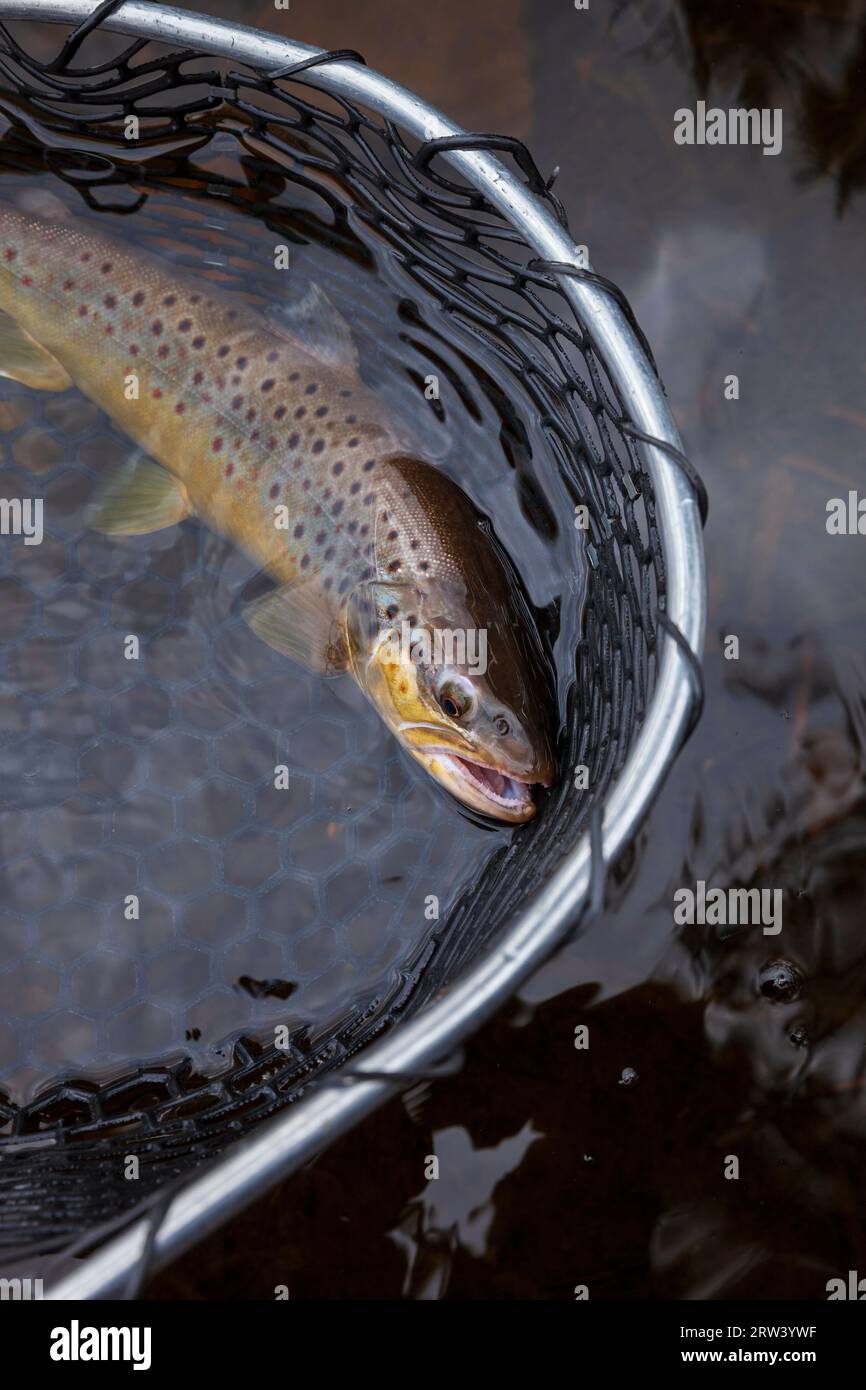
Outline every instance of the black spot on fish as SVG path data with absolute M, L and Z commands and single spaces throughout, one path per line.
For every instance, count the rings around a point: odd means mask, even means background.
M 325 442 L 323 439 L 317 439 L 312 446 L 312 452 L 315 454 L 320 454 L 324 450 Z
M 318 389 L 318 383 L 313 382 L 308 384 L 305 389 L 305 394 L 314 394 Z

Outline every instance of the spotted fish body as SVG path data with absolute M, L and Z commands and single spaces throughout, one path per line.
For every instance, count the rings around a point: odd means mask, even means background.
M 248 621 L 261 638 L 317 670 L 349 669 L 408 750 L 466 803 L 506 819 L 527 820 L 534 810 L 527 786 L 551 778 L 547 739 L 533 717 L 519 632 L 503 629 L 495 665 L 497 691 L 478 687 L 476 732 L 439 688 L 441 674 L 388 655 L 380 639 L 394 620 L 484 626 L 495 613 L 518 630 L 526 613 L 514 618 L 508 574 L 469 499 L 443 473 L 412 454 L 359 374 L 348 332 L 324 339 L 268 317 L 158 259 L 65 216 L 48 218 L 0 205 L 0 371 L 39 389 L 64 389 L 74 383 L 162 468 L 146 461 L 108 492 L 101 510 L 102 529 L 129 534 L 152 531 L 194 514 L 241 546 L 276 581 L 276 591 L 249 606 Z
M 377 494 L 382 491 L 382 457 L 397 450 L 400 442 L 381 421 L 381 408 L 361 383 L 353 366 L 333 366 L 279 333 L 262 315 L 183 279 L 169 266 L 75 224 L 53 223 L 5 209 L 0 215 L 0 306 L 66 368 L 76 385 L 181 482 L 191 511 L 236 541 L 281 583 L 318 575 L 323 598 L 344 595 L 368 565 L 375 524 Z M 139 399 L 126 400 L 125 385 L 133 374 L 139 380 Z M 289 530 L 275 526 L 276 507 L 287 508 Z

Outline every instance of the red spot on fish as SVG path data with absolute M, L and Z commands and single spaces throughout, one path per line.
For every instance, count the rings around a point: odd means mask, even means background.
M 163 392 L 161 388 L 155 388 L 152 392 L 152 397 L 156 399 L 161 399 L 163 395 Z
M 114 326 L 110 323 L 105 326 L 104 332 L 108 335 L 113 335 L 114 331 Z
M 308 566 L 310 562 L 310 558 L 309 554 L 305 554 L 302 558 L 300 564 L 300 568 L 304 569 Z
M 303 461 L 301 457 L 296 457 L 293 463 L 293 469 L 298 472 L 301 469 Z
M 316 534 L 315 539 L 315 544 L 319 546 L 323 545 L 326 538 L 326 533 L 323 531 L 321 531 Z M 322 509 L 316 509 L 319 511 Z
M 270 436 L 266 442 L 266 446 L 270 451 L 276 447 L 277 441 L 274 436 Z
M 32 286 L 33 281 L 31 276 L 27 275 L 22 278 L 22 284 L 26 287 Z
M 7 262 L 14 261 L 18 254 L 16 248 L 10 247 L 5 250 L 5 258 Z
M 174 405 L 175 413 L 179 414 L 183 414 L 185 410 L 185 404 L 183 401 L 179 401 Z
M 203 381 L 203 373 L 197 370 L 193 377 L 193 383 L 197 385 Z
M 257 440 L 260 436 L 260 432 L 257 428 L 256 430 L 252 431 L 250 435 L 250 440 L 252 441 Z
M 79 306 L 78 313 L 81 318 L 87 316 L 88 310 L 87 305 L 83 304 Z
M 134 356 L 138 355 L 139 350 L 138 345 L 134 344 L 130 344 L 128 349 L 131 355 Z
M 151 323 L 151 331 L 153 335 L 158 336 L 162 334 L 163 328 L 162 320 L 156 319 Z
M 212 400 L 212 396 L 210 392 L 204 391 L 206 392 L 202 392 L 202 400 L 207 403 L 208 403 Z
M 311 487 L 311 482 L 309 478 L 304 478 L 302 486 L 304 491 L 310 491 Z
M 231 477 L 233 473 L 234 469 L 234 465 L 230 461 L 227 465 L 225 469 L 225 477 Z
M 163 359 L 167 357 L 169 353 L 169 344 L 162 344 L 158 350 L 157 356 L 161 359 Z
M 133 305 L 138 306 L 144 302 L 145 295 L 140 289 L 133 294 L 132 299 Z
M 251 408 L 246 411 L 245 419 L 248 421 L 252 421 L 256 416 L 256 409 Z
M 214 452 L 218 452 L 222 449 L 223 443 L 223 438 L 220 436 L 216 436 L 212 441 L 212 448 Z

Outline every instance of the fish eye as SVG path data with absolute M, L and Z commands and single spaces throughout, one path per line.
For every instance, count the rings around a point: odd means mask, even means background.
M 508 720 L 503 716 L 498 716 L 494 721 L 494 726 L 498 734 L 502 737 L 506 737 L 510 732 L 510 725 Z
M 450 718 L 457 720 L 463 719 L 471 712 L 474 705 L 474 697 L 470 688 L 454 681 L 446 681 L 439 689 L 437 693 L 437 699 L 444 713 Z

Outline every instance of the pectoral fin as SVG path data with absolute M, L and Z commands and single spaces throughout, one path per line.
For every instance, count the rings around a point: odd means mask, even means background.
M 147 457 L 139 457 L 105 489 L 91 520 L 93 528 L 108 534 L 134 535 L 151 533 L 177 524 L 191 513 L 189 499 L 184 487 L 174 476 Z
M 64 391 L 74 384 L 65 369 L 55 357 L 39 344 L 7 313 L 0 311 L 0 374 L 32 388 L 53 391 Z
M 336 625 L 315 579 L 282 586 L 251 602 L 244 611 L 245 620 L 258 637 L 276 650 L 314 671 L 324 674 L 338 674 L 347 667 L 346 653 L 336 631 Z

